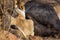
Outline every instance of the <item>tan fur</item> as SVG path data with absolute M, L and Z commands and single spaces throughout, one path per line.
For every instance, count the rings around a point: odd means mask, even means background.
M 18 17 L 16 18 L 11 17 L 11 25 L 15 25 L 19 27 L 23 30 L 27 37 L 29 35 L 34 35 L 34 30 L 33 21 L 31 20 L 25 20 L 27 19 L 23 20 Z
M 25 3 L 29 1 L 30 0 L 21 0 L 19 1 Z
M 60 20 L 60 5 L 56 5 L 55 7 L 54 5 L 55 12 L 56 10 L 57 15 L 59 18 Z
M 20 4 L 20 9 L 23 10 L 25 10 L 24 4 L 25 3 L 21 2 L 20 2 L 19 6 Z
M 16 25 L 16 27 L 20 27 L 25 34 L 26 36 L 33 35 L 34 35 L 34 31 L 33 33 L 34 29 L 33 21 L 32 20 L 28 20 L 24 19 L 25 18 L 21 15 L 22 14 L 17 11 L 18 15 L 16 18 L 15 18 L 11 16 L 11 25 Z M 24 4 L 28 1 L 26 0 L 21 0 L 19 4 L 20 9 L 24 12 L 25 8 Z M 21 31 L 17 30 L 18 34 L 21 34 L 19 32 Z M 16 3 L 17 3 L 17 2 L 16 1 Z
M 43 40 L 43 38 L 39 36 L 30 36 L 30 40 Z
M 19 17 L 24 17 L 25 20 L 25 18 L 25 5 L 24 7 L 25 3 L 29 0 L 22 0 L 18 1 L 16 0 L 15 3 L 16 12 L 21 16 Z M 24 12 L 24 13 L 20 13 L 18 10 L 20 9 L 22 11 Z M 18 4 L 17 5 L 17 3 L 18 3 Z M 20 15 L 21 14 L 23 15 Z M 19 9 L 18 9 L 18 8 L 19 8 Z
M 15 2 L 19 4 L 17 4 L 21 10 L 25 10 L 25 6 L 24 6 L 27 1 L 28 3 L 28 0 L 21 0 L 18 2 L 19 1 Z

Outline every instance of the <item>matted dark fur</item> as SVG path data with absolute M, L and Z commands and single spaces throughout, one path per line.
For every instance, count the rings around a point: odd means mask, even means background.
M 35 35 L 36 35 L 40 36 L 38 35 L 43 36 L 52 36 L 50 35 L 55 36 L 53 35 L 57 34 L 57 36 L 60 31 L 60 21 L 54 9 L 53 10 L 53 6 L 44 4 L 39 4 L 35 2 L 29 2 L 25 5 L 26 7 L 26 14 L 27 18 L 30 18 L 34 20 L 35 26 L 35 30 L 34 28 Z M 27 8 L 27 6 L 28 6 L 28 7 Z

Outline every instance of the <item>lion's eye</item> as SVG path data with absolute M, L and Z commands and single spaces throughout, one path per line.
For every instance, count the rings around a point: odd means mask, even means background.
M 23 10 L 23 6 L 21 6 L 20 9 Z
M 23 6 L 20 7 L 23 9 Z

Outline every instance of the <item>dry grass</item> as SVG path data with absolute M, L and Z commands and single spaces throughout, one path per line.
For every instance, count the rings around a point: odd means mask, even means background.
M 17 37 L 14 35 L 6 31 L 5 32 L 1 31 L 0 32 L 0 40 L 17 40 Z

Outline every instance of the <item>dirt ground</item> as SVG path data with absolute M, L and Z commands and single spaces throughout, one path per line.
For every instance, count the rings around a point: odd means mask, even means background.
M 5 31 L 3 32 L 2 30 L 0 33 L 0 40 L 17 40 L 19 39 L 14 35 L 15 34 L 13 34 L 9 32 Z M 60 40 L 60 39 L 51 37 L 47 37 L 49 38 L 45 37 L 35 36 L 31 36 L 30 35 L 29 40 L 56 40 Z M 20 39 L 18 40 L 28 40 L 29 39 Z

